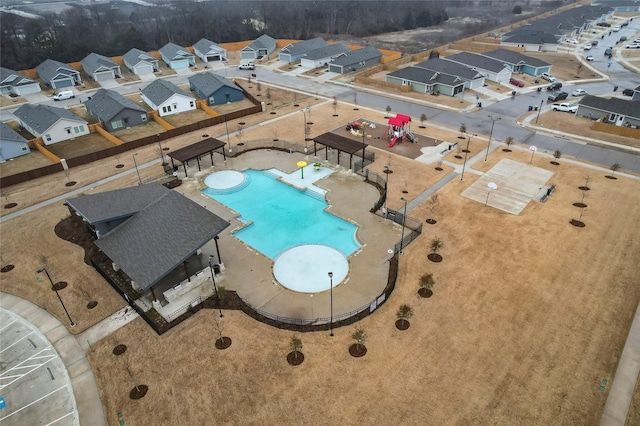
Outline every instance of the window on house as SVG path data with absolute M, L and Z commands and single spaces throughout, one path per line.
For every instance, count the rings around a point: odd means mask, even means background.
M 74 131 L 76 134 L 81 133 L 84 131 L 84 126 L 81 125 L 81 126 L 74 127 Z
M 147 120 L 147 115 L 145 114 L 141 114 L 141 120 L 142 122 L 146 122 Z
M 72 132 L 72 131 L 71 127 L 67 127 L 69 128 L 65 128 L 65 131 L 68 133 L 66 134 L 71 134 Z
M 408 80 L 404 80 L 403 78 L 402 83 L 402 85 L 407 85 L 409 84 Z
M 175 103 L 172 105 L 174 110 L 177 109 L 178 109 L 178 105 L 179 104 Z
M 21 150 L 25 152 L 28 151 L 28 145 L 26 144 L 21 144 Z
M 45 135 L 44 136 L 46 141 L 51 141 L 52 139 L 50 135 L 51 134 L 47 134 Z
M 111 123 L 112 128 L 115 129 L 121 128 L 123 127 L 123 123 L 122 120 L 116 120 Z
M 190 107 L 193 108 L 195 104 L 194 105 L 194 101 L 190 101 Z
M 171 110 L 171 106 L 164 106 L 162 109 L 164 113 L 170 112 Z

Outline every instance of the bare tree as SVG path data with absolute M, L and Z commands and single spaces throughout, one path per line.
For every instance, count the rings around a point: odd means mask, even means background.
M 297 359 L 299 354 L 303 347 L 302 340 L 295 335 L 291 337 L 289 344 L 290 350 L 294 353 L 294 357 Z

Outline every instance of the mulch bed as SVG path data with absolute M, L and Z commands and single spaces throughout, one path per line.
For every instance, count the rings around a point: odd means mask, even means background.
M 123 344 L 119 344 L 113 348 L 113 354 L 118 356 L 126 352 L 127 348 L 127 346 Z
M 420 288 L 418 291 L 418 293 L 421 297 L 426 298 L 430 298 L 433 294 L 432 290 L 425 288 Z
M 425 221 L 428 224 L 436 224 L 437 222 L 437 220 L 430 218 Z
M 587 204 L 580 202 L 575 202 L 577 203 L 573 203 L 573 205 L 580 208 L 584 208 L 587 207 Z
M 430 261 L 438 263 L 442 261 L 443 260 L 442 256 L 436 253 L 430 253 L 427 257 Z
M 123 168 L 124 166 L 124 164 L 118 164 L 114 167 L 119 168 Z
M 5 204 L 4 207 L 6 209 L 10 209 L 16 207 L 18 204 L 14 202 L 10 202 L 12 203 Z
M 59 282 L 54 283 L 51 289 L 54 290 L 58 291 L 63 289 L 67 287 L 68 283 L 63 281 L 59 281 Z
M 551 161 L 550 164 L 558 166 L 560 163 L 556 161 Z
M 590 187 L 586 186 L 579 186 L 578 189 L 585 191 L 589 191 L 590 189 Z
M 224 337 L 224 336 L 218 339 L 217 339 L 215 343 L 215 347 L 220 350 L 222 350 L 226 349 L 231 346 L 232 342 L 232 340 L 228 337 Z
M 436 167 L 435 170 L 440 171 L 444 170 L 443 169 L 442 167 Z
M 410 322 L 406 320 L 398 319 L 397 321 L 396 319 L 395 325 L 397 329 L 402 331 L 407 330 L 410 326 Z
M 15 266 L 11 264 L 7 265 L 3 266 L 5 267 L 0 268 L 0 272 L 3 273 L 9 272 L 14 269 Z
M 65 182 L 65 186 L 70 187 L 75 185 L 78 183 L 75 181 L 71 181 L 66 183 Z
M 304 354 L 298 351 L 291 351 L 287 356 L 287 361 L 290 365 L 295 366 L 300 365 L 304 360 Z
M 580 227 L 584 227 L 587 225 L 584 222 L 577 220 L 572 219 L 570 222 L 573 226 Z
M 367 348 L 363 345 L 359 345 L 355 343 L 349 347 L 349 352 L 351 356 L 356 357 L 360 357 L 364 356 L 367 352 Z
M 136 400 L 143 398 L 146 394 L 148 390 L 148 386 L 146 385 L 138 385 L 131 390 L 129 395 L 131 399 Z
M 504 152 L 508 152 L 506 153 L 511 152 L 513 151 L 510 149 L 505 148 L 501 150 Z
M 609 175 L 604 176 L 608 179 L 615 180 L 617 180 L 617 177 Z
M 93 308 L 97 307 L 98 303 L 97 301 L 91 301 L 86 305 L 87 309 L 95 309 Z

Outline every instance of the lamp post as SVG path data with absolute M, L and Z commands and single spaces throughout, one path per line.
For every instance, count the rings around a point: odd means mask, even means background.
M 70 323 L 70 327 L 72 327 L 72 328 L 76 326 L 75 322 L 73 321 L 61 297 L 48 272 L 45 267 L 44 267 L 40 269 L 35 272 L 39 274 L 40 273 L 45 272 L 45 273 L 61 304 L 68 318 Z
M 215 278 L 215 273 L 211 263 L 211 258 L 214 257 L 210 255 L 209 258 L 209 265 L 211 273 L 213 284 L 217 302 L 218 302 L 219 313 L 219 317 L 222 318 L 223 316 L 220 305 L 220 301 L 219 297 L 216 283 Z
M 333 331 L 332 325 L 333 321 L 333 303 L 332 290 L 333 286 L 332 283 L 333 273 L 328 271 L 328 275 L 330 279 L 330 336 L 334 336 Z
M 401 200 L 404 201 L 404 209 L 402 221 L 402 228 L 401 239 L 400 254 L 404 253 L 403 252 L 403 242 L 404 236 L 405 224 L 407 205 L 407 201 L 408 200 L 401 196 Z
M 138 177 L 139 185 L 142 185 L 142 183 L 138 168 L 137 163 L 135 157 L 139 154 L 135 153 L 132 155 L 136 171 Z
M 468 139 L 467 148 L 466 146 L 464 161 L 461 176 L 460 181 L 463 181 L 467 158 L 469 150 L 471 136 L 477 136 L 476 134 L 472 135 L 470 134 L 468 135 Z
M 233 152 L 232 151 L 230 141 L 228 126 L 228 124 L 226 118 L 226 114 L 225 116 L 225 124 L 227 139 L 227 143 L 229 147 L 228 150 L 229 153 Z
M 163 150 L 161 143 L 160 136 L 158 133 L 157 135 L 159 147 L 159 150 L 161 158 L 161 164 L 163 167 L 167 165 L 167 164 L 164 159 L 164 155 Z
M 302 112 L 303 112 L 304 122 L 304 152 L 307 153 L 307 124 L 306 113 L 306 109 L 303 109 Z
M 496 190 L 498 188 L 497 184 L 493 182 L 489 182 L 487 185 L 488 187 L 487 198 L 486 196 L 485 207 L 486 207 L 488 203 L 489 196 L 492 190 Z
M 364 122 L 362 125 L 362 166 L 361 170 L 364 170 L 365 160 L 365 135 L 366 137 Z
M 501 119 L 501 117 L 497 117 L 495 118 L 490 115 L 487 116 L 492 120 L 492 125 L 491 127 L 489 139 L 487 149 L 485 156 L 484 162 L 486 163 L 487 161 L 490 145 L 495 122 L 496 121 Z
M 541 100 L 540 105 L 538 111 L 538 112 L 535 123 L 537 124 L 538 122 L 539 116 L 542 109 L 542 107 L 544 100 Z
M 214 238 L 215 246 L 216 246 L 216 250 L 218 258 L 219 264 L 222 264 L 219 248 L 218 243 L 219 237 L 217 234 Z

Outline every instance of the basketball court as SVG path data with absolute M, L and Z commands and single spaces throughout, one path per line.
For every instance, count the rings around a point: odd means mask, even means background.
M 552 176 L 554 172 L 509 159 L 503 159 L 462 193 L 463 197 L 473 200 L 518 216 L 532 199 L 538 200 L 547 191 L 547 183 Z

